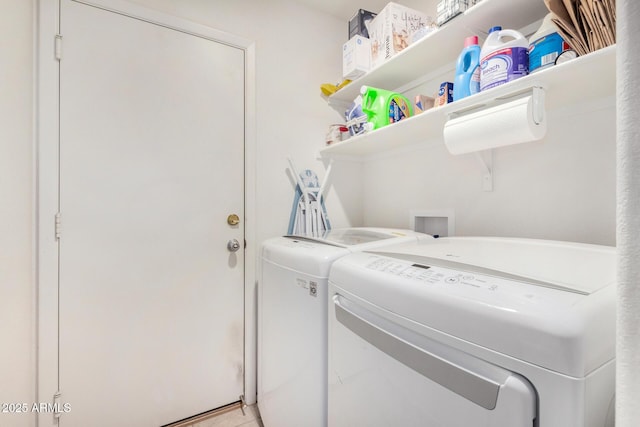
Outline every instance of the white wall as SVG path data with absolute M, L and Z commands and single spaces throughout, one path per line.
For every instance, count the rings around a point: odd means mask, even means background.
M 637 238 L 640 231 L 640 124 L 637 119 L 640 112 L 640 79 L 637 73 L 630 72 L 640 66 L 640 55 L 637 47 L 640 42 L 640 30 L 636 24 L 640 19 L 640 2 L 628 0 L 617 1 L 617 14 L 619 18 L 617 25 L 618 46 L 617 67 L 617 91 L 619 95 L 617 109 L 617 124 L 618 128 L 617 141 L 617 194 L 618 198 L 617 223 L 618 250 L 617 255 L 617 317 L 616 328 L 618 335 L 616 346 L 616 426 L 621 427 L 634 427 L 640 425 L 640 369 L 640 289 L 640 243 Z
M 610 99 L 606 108 L 581 108 L 578 114 L 550 113 L 548 133 L 543 141 L 494 149 L 494 191 L 485 193 L 481 187 L 481 164 L 474 154 L 455 156 L 449 155 L 441 140 L 406 153 L 397 153 L 369 161 L 365 168 L 366 185 L 364 207 L 366 225 L 408 226 L 410 210 L 455 209 L 456 235 L 514 236 L 572 241 L 611 245 L 615 244 L 615 107 Z
M 615 97 L 610 97 L 588 105 L 580 105 L 558 111 L 548 111 L 549 124 L 546 137 L 542 141 L 501 148 L 493 150 L 493 192 L 482 191 L 482 166 L 476 154 L 454 156 L 449 154 L 442 139 L 422 142 L 403 151 L 376 155 L 364 163 L 364 225 L 406 227 L 410 225 L 410 211 L 452 209 L 455 214 L 455 235 L 523 237 L 615 245 L 616 221 L 616 149 L 615 145 L 616 131 Z M 453 81 L 456 64 L 452 64 L 426 82 L 404 93 L 411 99 L 418 93 L 435 95 L 442 81 Z M 525 35 L 537 30 L 539 21 L 521 29 Z
M 33 6 L 30 0 L 2 0 L 0 6 L 0 98 L 0 307 L 0 403 L 32 403 L 35 399 L 35 332 L 35 302 L 34 283 L 32 271 L 32 225 L 33 171 L 32 162 L 33 148 L 32 118 L 33 94 Z M 29 414 L 12 414 L 0 413 L 0 425 L 17 427 L 33 425 L 33 417 Z

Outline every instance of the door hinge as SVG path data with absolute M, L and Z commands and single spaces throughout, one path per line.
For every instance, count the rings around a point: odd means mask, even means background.
M 59 419 L 61 416 L 63 412 L 61 402 L 60 404 L 61 398 L 61 392 L 58 390 L 53 396 L 53 415 L 55 419 Z
M 60 212 L 59 212 L 55 214 L 55 238 L 56 240 L 60 240 L 61 228 L 61 216 Z
M 55 59 L 59 61 L 62 59 L 62 36 L 61 34 L 57 34 L 55 35 L 54 44 L 54 51 Z

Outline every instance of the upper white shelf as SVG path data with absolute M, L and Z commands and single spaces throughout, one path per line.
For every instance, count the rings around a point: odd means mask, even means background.
M 339 109 L 352 102 L 358 96 L 361 85 L 366 85 L 390 90 L 394 90 L 427 74 L 444 66 L 454 62 L 462 49 L 465 37 L 472 35 L 485 36 L 490 27 L 499 25 L 505 28 L 519 29 L 543 18 L 548 12 L 542 0 L 484 0 L 465 11 L 463 15 L 455 17 L 441 27 L 372 70 L 362 77 L 354 81 L 328 98 L 329 105 Z
M 533 87 L 542 87 L 545 91 L 545 109 L 549 111 L 570 107 L 616 95 L 616 46 L 614 45 L 575 59 L 532 74 L 519 79 L 438 108 L 433 108 L 425 112 L 366 134 L 353 137 L 345 141 L 334 144 L 321 150 L 320 154 L 324 157 L 339 155 L 350 156 L 361 156 L 391 150 L 426 141 L 441 141 L 444 125 L 452 113 L 479 107 L 500 98 L 507 97 L 528 90 Z M 502 0 L 484 0 L 492 3 Z

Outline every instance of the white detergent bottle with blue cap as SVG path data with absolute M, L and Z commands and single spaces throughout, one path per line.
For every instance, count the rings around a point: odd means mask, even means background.
M 459 100 L 479 92 L 480 90 L 480 54 L 481 50 L 479 45 L 477 36 L 470 36 L 465 39 L 464 48 L 458 58 L 456 66 L 456 72 L 453 90 L 453 101 Z
M 503 84 L 527 75 L 529 64 L 528 52 L 529 42 L 522 34 L 514 30 L 504 30 L 499 27 L 493 27 L 489 32 L 488 36 L 481 50 L 480 73 L 480 90 L 483 91 Z

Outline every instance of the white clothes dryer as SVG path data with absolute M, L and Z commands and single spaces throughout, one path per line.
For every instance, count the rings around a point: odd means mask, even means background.
M 334 261 L 355 251 L 373 249 L 403 242 L 415 242 L 426 239 L 435 240 L 430 236 L 412 231 L 375 228 L 351 228 L 332 230 L 322 239 L 291 236 L 279 237 L 265 241 L 262 248 L 262 271 L 258 291 L 258 405 L 264 425 L 268 427 L 326 427 L 327 421 L 327 329 L 328 283 L 329 270 Z
M 388 247 L 375 252 L 354 253 L 339 259 L 332 267 L 329 281 L 328 382 L 328 426 L 333 427 L 443 426 L 450 427 L 484 426 L 489 427 L 600 427 L 613 425 L 615 349 L 615 248 L 592 245 L 534 240 L 499 238 L 454 238 L 435 239 L 428 244 L 413 243 Z

